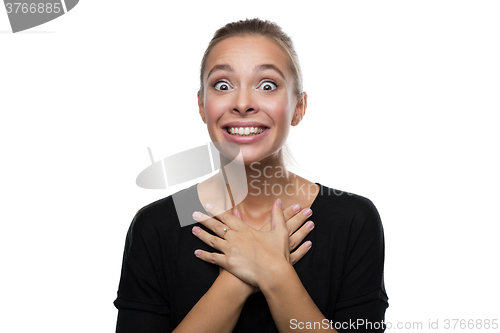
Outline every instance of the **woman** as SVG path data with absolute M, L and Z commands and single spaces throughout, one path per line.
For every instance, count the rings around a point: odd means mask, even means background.
M 143 208 L 136 214 L 128 233 L 116 306 L 119 310 L 116 332 L 289 332 L 304 329 L 310 332 L 341 331 L 356 329 L 360 331 L 383 331 L 382 321 L 388 304 L 383 281 L 384 246 L 383 231 L 377 210 L 367 198 L 341 192 L 307 180 L 287 171 L 283 150 L 290 128 L 299 124 L 307 109 L 307 96 L 302 90 L 302 78 L 297 56 L 289 38 L 276 24 L 255 19 L 230 23 L 216 32 L 202 60 L 198 98 L 199 112 L 220 152 L 221 165 L 226 166 L 234 157 L 244 168 L 246 176 L 242 179 L 234 169 L 223 167 L 217 175 L 204 182 L 177 193 L 184 202 L 188 202 L 196 224 L 181 227 L 172 196 L 157 201 Z M 231 152 L 231 145 L 237 145 L 238 153 Z

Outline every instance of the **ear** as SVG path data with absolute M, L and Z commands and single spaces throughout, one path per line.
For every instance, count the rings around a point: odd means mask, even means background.
M 200 91 L 198 91 L 197 95 L 198 101 L 199 113 L 204 123 L 206 124 L 205 114 L 204 110 L 204 106 L 202 97 L 200 95 Z
M 307 106 L 307 93 L 303 92 L 299 98 L 297 102 L 297 103 L 294 115 L 292 119 L 291 125 L 294 126 L 298 125 L 301 121 L 305 114 Z

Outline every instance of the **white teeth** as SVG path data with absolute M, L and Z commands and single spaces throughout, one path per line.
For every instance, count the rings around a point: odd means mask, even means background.
M 236 135 L 240 135 L 244 136 L 245 135 L 250 135 L 259 134 L 263 132 L 264 130 L 263 128 L 253 127 L 241 127 L 237 128 L 229 128 L 228 131 L 231 134 Z

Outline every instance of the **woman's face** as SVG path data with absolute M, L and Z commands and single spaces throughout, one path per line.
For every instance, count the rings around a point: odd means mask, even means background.
M 305 111 L 306 101 L 301 99 L 299 104 L 294 93 L 294 85 L 293 76 L 288 65 L 288 56 L 277 43 L 261 36 L 251 36 L 247 37 L 232 37 L 219 42 L 211 51 L 206 61 L 204 76 L 204 88 L 203 97 L 199 97 L 199 110 L 203 120 L 207 125 L 212 142 L 234 142 L 240 147 L 245 164 L 256 162 L 264 158 L 277 153 L 285 143 L 289 132 L 290 126 L 298 124 Z M 242 129 L 249 128 L 262 133 L 253 135 L 247 131 L 242 135 L 228 134 L 228 129 Z

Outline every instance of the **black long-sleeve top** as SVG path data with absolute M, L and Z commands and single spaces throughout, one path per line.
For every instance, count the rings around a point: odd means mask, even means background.
M 114 303 L 118 311 L 116 333 L 170 333 L 209 289 L 219 274 L 218 266 L 202 261 L 193 254 L 197 248 L 212 252 L 216 251 L 192 234 L 192 227 L 196 225 L 211 233 L 208 229 L 199 223 L 181 227 L 177 213 L 187 218 L 196 210 L 206 213 L 198 198 L 197 187 L 194 185 L 177 193 L 175 197 L 190 203 L 189 208 L 182 212 L 176 212 L 172 196 L 158 200 L 140 209 L 135 216 L 127 233 L 118 295 Z M 304 241 L 311 240 L 313 245 L 309 251 L 294 267 L 307 292 L 331 325 L 340 332 L 355 329 L 359 332 L 383 332 L 383 322 L 388 302 L 383 279 L 384 255 L 384 240 L 383 229 L 378 211 L 369 199 L 353 194 L 336 190 L 316 183 L 321 188 L 311 207 L 313 215 L 309 217 L 316 225 Z M 261 292 L 257 292 L 247 299 L 233 332 L 278 332 L 265 298 Z M 294 328 L 307 327 L 308 323 L 293 321 L 289 324 Z

